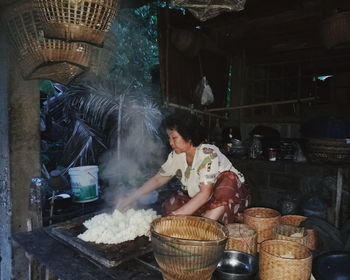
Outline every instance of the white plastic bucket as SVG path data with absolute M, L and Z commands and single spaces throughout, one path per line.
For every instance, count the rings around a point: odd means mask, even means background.
M 82 166 L 78 167 L 70 168 L 68 172 L 69 173 L 72 190 L 73 196 L 73 201 L 82 203 L 94 201 L 98 199 L 98 188 L 99 190 L 98 181 L 98 166 L 92 165 L 88 166 Z

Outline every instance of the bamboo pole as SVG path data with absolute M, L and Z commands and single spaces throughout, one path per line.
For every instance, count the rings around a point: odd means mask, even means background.
M 337 173 L 337 177 L 336 192 L 336 196 L 335 215 L 335 226 L 338 228 L 340 224 L 340 213 L 342 196 L 343 180 L 343 168 L 339 167 L 338 166 Z
M 255 104 L 244 105 L 232 107 L 228 107 L 209 109 L 208 112 L 224 111 L 228 111 L 240 109 L 253 108 L 267 106 L 275 105 L 288 104 L 312 101 L 316 99 L 315 97 L 309 97 L 307 98 L 295 99 L 283 101 L 268 102 Z
M 227 119 L 227 117 L 215 114 L 210 113 L 205 111 L 203 111 L 196 109 L 189 108 L 185 106 L 180 105 L 173 103 L 168 103 L 167 105 L 171 107 L 177 108 L 179 109 L 186 110 L 197 113 L 210 116 L 217 118 L 223 119 Z

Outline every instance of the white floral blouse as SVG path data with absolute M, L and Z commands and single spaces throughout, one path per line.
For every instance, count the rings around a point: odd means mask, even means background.
M 185 153 L 176 154 L 173 150 L 169 155 L 167 161 L 162 166 L 158 174 L 162 176 L 167 176 L 171 177 L 176 176 L 181 182 L 183 186 L 183 189 L 188 191 L 188 195 L 192 197 L 200 191 L 199 187 L 200 183 L 211 184 L 215 184 L 217 178 L 220 173 L 226 171 L 231 171 L 237 175 L 242 184 L 244 181 L 244 176 L 237 170 L 233 166 L 224 154 L 222 154 L 218 147 L 208 144 L 202 144 L 197 147 L 193 161 L 192 166 L 188 166 Z

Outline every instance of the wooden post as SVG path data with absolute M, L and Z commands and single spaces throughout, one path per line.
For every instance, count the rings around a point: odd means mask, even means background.
M 4 32 L 0 25 L 0 73 L 1 71 L 0 80 L 0 225 L 0 254 L 2 259 L 0 263 L 0 279 L 11 279 L 11 265 L 12 251 L 11 244 L 9 241 L 11 237 L 11 217 L 12 213 L 10 189 L 10 158 L 9 135 L 9 114 L 8 107 L 9 109 L 8 69 L 9 60 L 7 44 Z
M 337 172 L 337 177 L 336 192 L 336 196 L 335 215 L 335 225 L 338 229 L 339 225 L 339 220 L 341 205 L 342 196 L 343 178 L 343 169 L 342 167 L 338 167 Z

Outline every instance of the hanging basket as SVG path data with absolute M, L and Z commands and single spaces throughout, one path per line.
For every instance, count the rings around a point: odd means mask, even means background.
M 185 8 L 189 10 L 195 17 L 201 21 L 205 21 L 209 19 L 213 18 L 224 12 L 239 11 L 243 10 L 245 5 L 246 0 L 171 0 L 171 4 L 176 7 Z
M 324 43 L 327 48 L 341 47 L 341 46 L 350 44 L 350 11 L 338 13 L 324 20 L 321 26 L 321 30 L 322 36 Z
M 102 47 L 106 34 L 110 29 L 112 23 L 116 16 L 120 1 L 118 0 L 33 0 L 39 12 L 40 12 L 45 34 L 45 37 L 73 41 L 85 42 L 97 45 Z
M 12 43 L 22 75 L 24 79 L 47 79 L 64 84 L 67 84 L 86 70 L 89 65 L 91 52 L 89 45 L 82 43 L 71 43 L 58 40 L 44 38 L 38 13 L 30 2 L 19 2 L 7 8 L 3 16 L 7 31 Z

